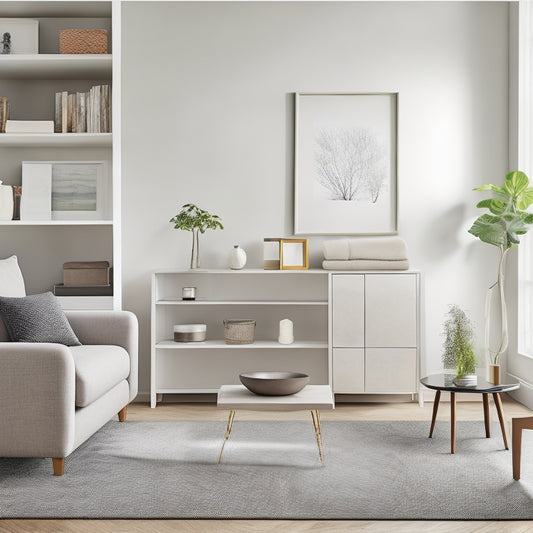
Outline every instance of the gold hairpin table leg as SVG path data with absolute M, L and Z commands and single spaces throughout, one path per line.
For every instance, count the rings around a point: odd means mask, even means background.
M 231 410 L 229 414 L 229 415 L 226 434 L 222 446 L 219 456 L 218 461 L 218 463 L 220 463 L 225 445 L 230 435 L 232 427 L 235 414 L 235 410 Z
M 321 428 L 319 410 L 311 410 L 311 413 L 313 421 L 319 452 L 320 457 L 322 466 L 325 466 L 324 460 L 324 456 L 322 443 Z

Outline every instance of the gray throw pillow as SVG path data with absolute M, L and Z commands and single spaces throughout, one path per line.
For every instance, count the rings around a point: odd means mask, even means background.
M 51 292 L 41 294 L 31 295 L 23 297 L 0 297 L 0 312 L 11 340 L 17 342 L 34 342 L 57 343 L 69 346 L 76 346 L 81 344 L 72 329 L 66 317 L 64 312 L 56 298 Z

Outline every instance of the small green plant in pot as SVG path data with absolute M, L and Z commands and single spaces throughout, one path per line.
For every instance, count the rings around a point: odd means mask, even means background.
M 198 208 L 195 204 L 187 203 L 182 206 L 181 211 L 169 221 L 174 224 L 174 228 L 186 231 L 191 231 L 193 239 L 190 268 L 193 269 L 199 268 L 199 233 L 204 233 L 208 229 L 224 229 L 219 215 L 211 215 L 208 211 Z
M 474 334 L 472 324 L 465 312 L 458 305 L 451 305 L 447 314 L 447 318 L 444 324 L 443 334 L 445 338 L 442 359 L 444 368 L 453 368 L 457 372 L 454 381 L 457 385 L 473 385 L 477 384 L 476 368 L 476 359 L 473 348 L 474 340 Z

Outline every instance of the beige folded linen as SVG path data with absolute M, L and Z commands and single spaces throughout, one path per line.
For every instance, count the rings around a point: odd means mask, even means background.
M 322 268 L 326 270 L 356 270 L 360 271 L 365 270 L 405 270 L 409 269 L 409 261 L 405 259 L 403 260 L 324 260 L 322 263 Z
M 327 240 L 323 242 L 324 259 L 329 260 L 407 260 L 407 250 L 405 242 L 399 237 L 392 237 L 382 236 L 380 237 L 365 237 L 346 239 Z

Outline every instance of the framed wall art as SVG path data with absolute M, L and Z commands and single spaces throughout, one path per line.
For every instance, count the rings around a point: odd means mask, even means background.
M 388 235 L 397 233 L 397 137 L 398 93 L 295 93 L 295 168 L 294 231 L 296 235 L 308 234 L 313 235 Z
M 22 166 L 22 197 L 21 214 L 30 197 L 35 211 L 40 204 L 43 213 L 48 212 L 48 219 L 57 220 L 106 220 L 111 218 L 108 209 L 108 192 L 107 166 L 105 161 L 23 161 Z M 38 196 L 32 192 L 38 182 L 40 184 Z

